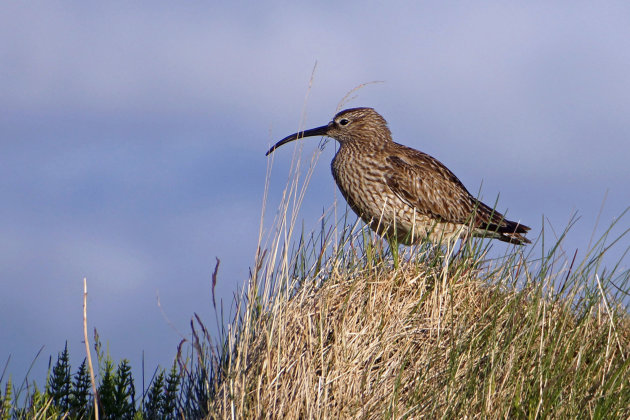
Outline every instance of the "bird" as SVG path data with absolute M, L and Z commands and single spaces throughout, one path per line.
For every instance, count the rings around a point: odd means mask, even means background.
M 292 134 L 279 141 L 266 152 L 266 157 L 285 144 L 305 137 L 322 136 L 332 138 L 340 144 L 331 164 L 333 177 L 343 196 L 353 211 L 375 232 L 389 241 L 406 245 L 416 245 L 427 239 L 434 243 L 473 236 L 490 238 L 518 245 L 530 243 L 526 236 L 530 228 L 524 224 L 506 219 L 504 215 L 474 197 L 457 177 L 441 162 L 427 154 L 395 142 L 385 119 L 372 108 L 362 107 L 348 109 L 338 112 L 328 124 Z

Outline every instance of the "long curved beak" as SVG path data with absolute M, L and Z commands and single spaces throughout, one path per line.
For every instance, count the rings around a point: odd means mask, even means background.
M 330 124 L 327 125 L 295 133 L 286 137 L 278 142 L 267 151 L 265 155 L 267 156 L 281 146 L 294 140 L 306 137 L 317 136 L 326 136 L 330 127 Z

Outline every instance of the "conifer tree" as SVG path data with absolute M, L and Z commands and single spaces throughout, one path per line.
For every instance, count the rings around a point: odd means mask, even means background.
M 163 413 L 165 417 L 172 418 L 176 418 L 177 401 L 178 391 L 179 391 L 180 377 L 177 366 L 175 361 L 172 366 L 171 370 L 166 380 L 166 385 L 164 395 L 164 404 Z
M 104 358 L 100 384 L 98 388 L 100 418 L 109 418 L 114 419 L 116 410 L 115 389 L 113 363 L 108 356 Z
M 0 387 L 0 420 L 8 420 L 11 416 L 12 401 L 13 387 L 11 379 L 9 378 L 5 386 L 4 395 L 2 395 L 2 391 Z
M 72 392 L 70 399 L 70 413 L 77 418 L 81 418 L 86 416 L 91 411 L 90 396 L 91 381 L 86 364 L 86 360 L 85 358 L 74 376 Z
M 52 398 L 53 404 L 58 408 L 60 412 L 68 412 L 70 407 L 71 383 L 71 378 L 68 347 L 66 341 L 64 349 L 60 354 L 59 352 L 57 361 L 48 380 L 47 392 Z
M 116 419 L 132 419 L 135 413 L 135 389 L 131 372 L 131 368 L 127 359 L 123 359 L 118 366 L 114 381 L 115 392 L 116 412 Z
M 164 370 L 161 370 L 156 376 L 152 383 L 147 396 L 147 401 L 144 408 L 144 415 L 145 419 L 159 419 L 163 418 L 164 410 L 164 397 L 163 393 L 164 389 Z

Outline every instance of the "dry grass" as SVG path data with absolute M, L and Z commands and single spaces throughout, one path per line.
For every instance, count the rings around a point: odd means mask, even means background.
M 544 296 L 543 285 L 531 285 L 519 290 L 505 286 L 505 279 L 488 279 L 478 267 L 480 260 L 454 258 L 451 263 L 444 263 L 443 256 L 425 256 L 393 269 L 385 265 L 351 273 L 339 269 L 319 286 L 303 285 L 292 297 L 274 302 L 273 308 L 253 321 L 246 342 L 239 346 L 222 380 L 216 383 L 215 398 L 209 407 L 213 417 L 230 418 L 344 418 L 527 417 L 596 417 L 599 409 L 608 416 L 621 418 L 630 415 L 630 367 L 626 359 L 630 342 L 630 323 L 626 313 L 610 318 L 603 304 L 590 304 L 588 313 L 579 314 L 571 300 Z M 505 272 L 516 273 L 524 268 L 520 263 Z M 436 260 L 449 265 L 446 274 Z M 611 324 L 618 333 L 618 344 L 611 330 Z

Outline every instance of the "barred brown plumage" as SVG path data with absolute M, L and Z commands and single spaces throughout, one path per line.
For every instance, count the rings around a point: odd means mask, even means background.
M 287 136 L 269 149 L 266 156 L 284 144 L 300 138 L 314 136 L 326 136 L 337 140 L 340 146 L 331 164 L 333 176 L 344 197 L 353 211 L 375 231 L 390 240 L 395 239 L 400 243 L 408 245 L 417 243 L 428 237 L 435 242 L 454 239 L 468 235 L 495 238 L 509 243 L 520 244 L 531 243 L 524 235 L 531 229 L 527 226 L 507 219 L 500 213 L 473 197 L 455 175 L 439 161 L 424 153 L 394 142 L 385 119 L 372 108 L 352 108 L 340 112 L 326 125 Z

